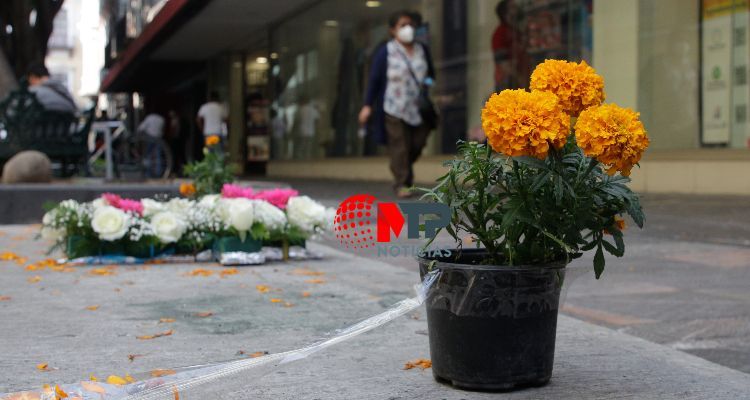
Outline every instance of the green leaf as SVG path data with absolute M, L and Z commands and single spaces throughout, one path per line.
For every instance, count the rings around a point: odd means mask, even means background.
M 602 244 L 604 245 L 605 250 L 611 254 L 621 258 L 624 254 L 624 253 L 614 245 L 605 240 L 602 240 Z
M 519 157 L 513 157 L 513 160 L 518 162 L 518 163 L 526 165 L 535 168 L 543 170 L 548 170 L 547 166 L 543 161 L 536 158 L 525 156 Z
M 605 265 L 605 261 L 602 246 L 600 239 L 594 258 L 593 262 L 595 273 L 596 279 L 599 279 L 604 269 Z

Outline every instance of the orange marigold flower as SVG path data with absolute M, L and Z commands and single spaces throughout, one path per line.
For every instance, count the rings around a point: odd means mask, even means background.
M 220 139 L 218 135 L 211 135 L 205 138 L 205 144 L 207 147 L 211 147 L 218 144 L 220 141 Z
M 574 117 L 578 115 L 587 108 L 601 104 L 605 98 L 603 78 L 591 67 L 584 61 L 578 63 L 559 60 L 547 60 L 537 66 L 531 76 L 530 87 L 532 91 L 545 91 L 553 93 L 558 97 L 565 112 Z
M 615 216 L 613 226 L 617 228 L 617 230 L 621 232 L 621 231 L 625 230 L 626 226 L 625 220 L 619 216 Z M 612 234 L 608 229 L 604 229 L 604 233 L 608 234 Z
M 482 127 L 492 148 L 496 151 L 509 156 L 530 156 L 543 159 L 547 156 L 550 144 L 559 149 L 565 144 L 570 128 L 570 117 L 563 112 L 556 96 L 547 92 L 529 92 L 521 89 L 503 91 L 492 95 L 486 103 L 482 111 Z
M 180 186 L 179 190 L 180 194 L 186 197 L 190 197 L 196 193 L 196 189 L 194 184 L 192 183 L 181 183 Z
M 639 118 L 639 113 L 627 108 L 620 107 L 615 104 L 607 104 L 589 108 L 581 113 L 575 124 L 575 132 L 578 146 L 582 149 L 587 156 L 594 158 L 608 167 L 606 172 L 613 176 L 618 170 L 624 176 L 629 176 L 633 166 L 639 162 L 643 153 L 649 145 L 649 141 L 646 130 Z

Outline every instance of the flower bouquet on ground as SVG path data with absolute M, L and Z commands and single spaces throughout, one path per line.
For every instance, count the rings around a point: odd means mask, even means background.
M 60 248 L 71 259 L 95 256 L 124 256 L 149 259 L 168 254 L 195 254 L 207 248 L 213 241 L 215 236 L 226 229 L 224 222 L 220 220 L 215 210 L 186 199 L 172 199 L 168 201 L 159 201 L 151 199 L 136 200 L 123 198 L 117 195 L 107 193 L 92 202 L 82 203 L 67 199 L 45 213 L 42 225 L 41 236 L 54 242 L 53 250 Z
M 225 264 L 259 264 L 266 260 L 261 248 L 270 243 L 279 243 L 279 259 L 288 259 L 290 245 L 304 247 L 305 240 L 327 228 L 327 221 L 331 211 L 306 196 L 297 196 L 297 192 L 289 189 L 274 189 L 256 192 L 228 184 L 223 195 L 209 195 L 196 199 L 175 198 L 167 200 L 146 199 L 134 200 L 107 193 L 92 202 L 80 203 L 73 200 L 65 200 L 49 210 L 43 218 L 41 236 L 54 242 L 53 250 L 60 248 L 70 259 L 106 256 L 115 263 L 117 257 L 133 257 L 144 260 L 170 255 L 196 255 L 207 250 L 212 250 L 215 258 Z
M 274 210 L 263 205 L 265 230 L 262 237 L 264 246 L 280 250 L 280 258 L 286 260 L 290 258 L 298 258 L 297 255 L 307 254 L 302 249 L 306 247 L 306 241 L 312 237 L 330 229 L 330 225 L 333 218 L 333 210 L 325 207 L 307 196 L 298 196 L 297 190 L 281 188 L 257 191 L 232 184 L 226 184 L 222 187 L 221 198 L 226 199 L 247 199 L 267 204 L 273 206 Z
M 619 257 L 624 255 L 623 216 L 628 214 L 639 228 L 645 222 L 638 197 L 627 186 L 631 170 L 650 143 L 637 112 L 612 104 L 604 104 L 603 79 L 586 63 L 547 60 L 536 68 L 531 77 L 531 90 L 505 90 L 490 97 L 482 112 L 482 124 L 488 143 L 460 143 L 458 156 L 445 164 L 449 169 L 433 188 L 426 189 L 424 198 L 449 205 L 452 220 L 446 230 L 456 240 L 457 248 L 449 257 L 424 257 L 419 260 L 422 276 L 435 267 L 443 273 L 431 290 L 426 302 L 433 372 L 435 377 L 462 388 L 493 390 L 545 384 L 552 374 L 559 296 L 567 264 L 585 251 L 594 250 L 593 266 L 597 279 L 603 274 L 606 253 Z M 468 236 L 475 248 L 463 248 L 461 239 Z

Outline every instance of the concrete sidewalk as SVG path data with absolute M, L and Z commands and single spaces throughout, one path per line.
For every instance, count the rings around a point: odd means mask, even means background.
M 11 261 L 0 261 L 0 296 L 9 296 L 0 306 L 0 393 L 38 387 L 46 383 L 68 383 L 88 378 L 91 373 L 101 377 L 246 357 L 254 352 L 279 352 L 303 346 L 334 330 L 382 311 L 395 302 L 413 294 L 411 288 L 418 278 L 413 271 L 316 245 L 327 257 L 323 260 L 240 268 L 236 274 L 225 274 L 228 269 L 208 264 L 135 266 L 121 266 L 104 271 L 82 266 L 71 271 L 29 270 Z M 417 358 L 429 358 L 424 312 L 420 311 L 300 362 L 284 366 L 261 378 L 253 373 L 217 382 L 196 393 L 186 392 L 184 398 L 363 399 L 435 398 L 454 399 L 508 398 L 513 399 L 564 398 L 605 399 L 622 398 L 697 399 L 739 399 L 750 393 L 750 376 L 694 356 L 621 333 L 561 315 L 559 322 L 555 369 L 551 383 L 545 387 L 502 394 L 465 393 L 434 382 L 430 370 L 402 370 L 404 363 Z M 44 244 L 30 240 L 34 226 L 2 226 L 0 230 L 0 251 L 12 251 L 29 259 L 23 266 L 43 258 Z M 135 337 L 171 331 L 171 335 L 146 341 Z M 35 366 L 47 362 L 50 372 L 40 372 Z M 165 317 L 175 322 L 158 322 Z

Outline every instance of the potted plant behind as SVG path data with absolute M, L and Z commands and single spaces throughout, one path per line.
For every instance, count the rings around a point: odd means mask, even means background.
M 600 277 L 605 266 L 604 251 L 621 258 L 624 254 L 623 215 L 628 215 L 642 228 L 644 218 L 638 198 L 627 186 L 631 168 L 636 165 L 649 142 L 638 114 L 613 104 L 604 104 L 603 79 L 586 63 L 547 60 L 536 68 L 531 77 L 531 90 L 505 90 L 490 97 L 482 112 L 482 124 L 488 143 L 460 143 L 458 157 L 446 163 L 449 170 L 432 189 L 426 189 L 423 198 L 449 205 L 452 221 L 446 229 L 459 246 L 448 257 L 419 257 L 421 275 L 437 267 L 442 273 L 426 299 L 432 368 L 435 378 L 461 388 L 477 390 L 505 390 L 548 383 L 552 372 L 559 298 L 567 264 L 585 251 L 596 250 L 593 261 L 596 278 Z M 462 248 L 462 238 L 469 236 L 476 248 Z

